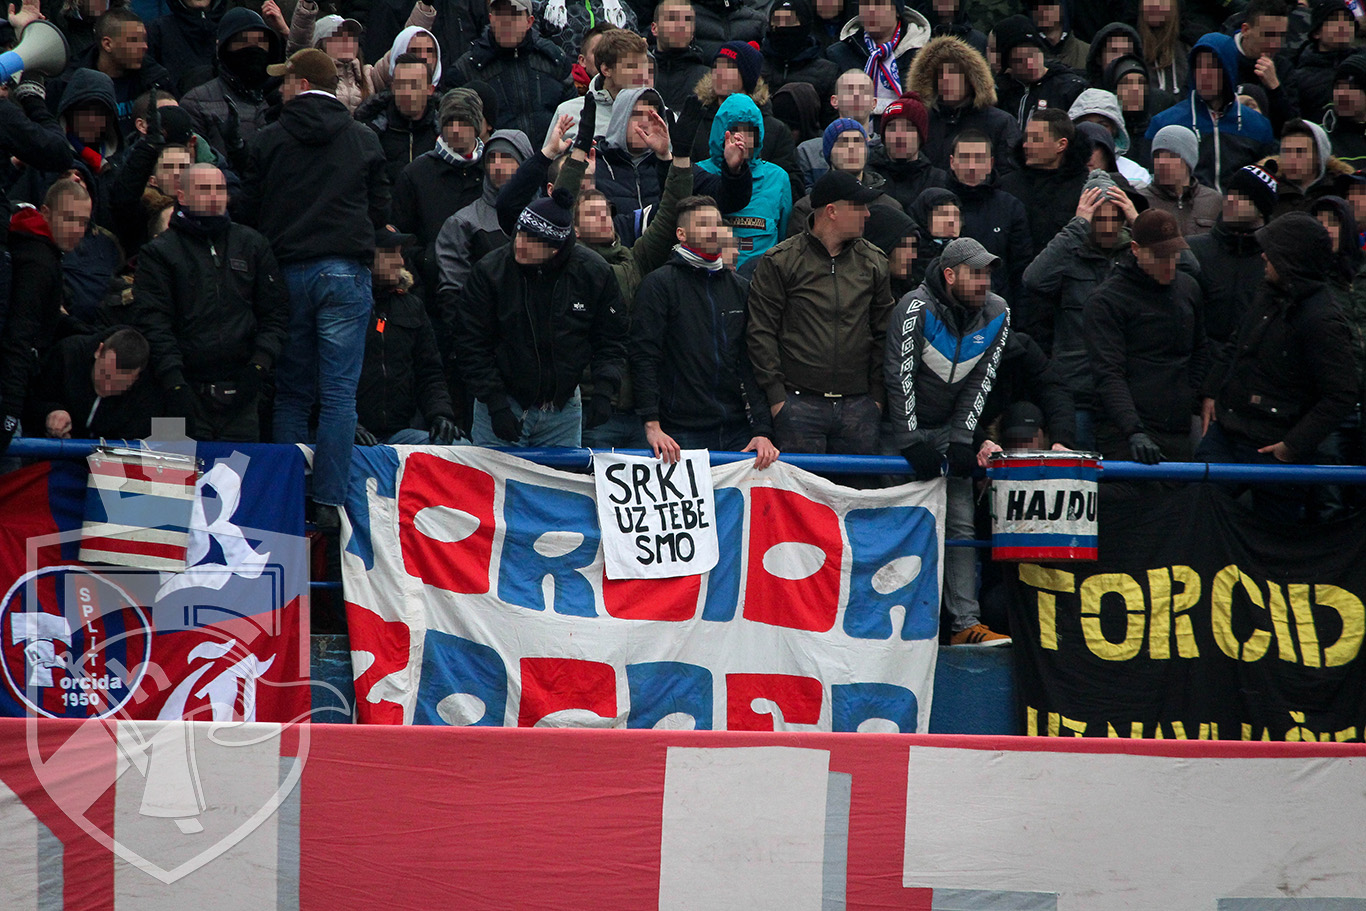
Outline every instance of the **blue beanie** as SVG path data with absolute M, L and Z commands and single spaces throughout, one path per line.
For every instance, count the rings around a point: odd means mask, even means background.
M 851 131 L 858 131 L 867 141 L 867 134 L 862 124 L 851 118 L 837 118 L 827 126 L 823 135 L 822 151 L 824 159 L 829 162 L 832 149 L 839 136 L 843 133 Z

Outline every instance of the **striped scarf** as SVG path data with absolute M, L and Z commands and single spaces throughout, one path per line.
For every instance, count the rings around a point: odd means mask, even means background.
M 888 88 L 899 95 L 902 91 L 899 70 L 894 52 L 903 34 L 903 25 L 899 22 L 891 38 L 884 44 L 876 45 L 866 32 L 862 38 L 869 55 L 864 68 L 865 72 L 876 83 L 880 78 Z

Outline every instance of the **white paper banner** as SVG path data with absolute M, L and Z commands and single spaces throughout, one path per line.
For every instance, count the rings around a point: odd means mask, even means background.
M 594 453 L 594 472 L 606 577 L 612 579 L 672 578 L 709 572 L 718 562 L 719 554 L 709 453 L 705 450 L 683 450 L 680 460 L 669 465 L 657 458 L 607 453 Z

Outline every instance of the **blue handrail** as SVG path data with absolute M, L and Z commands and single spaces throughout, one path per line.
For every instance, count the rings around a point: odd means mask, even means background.
M 1099 479 L 1113 481 L 1124 480 L 1249 483 L 1254 484 L 1303 484 L 1366 485 L 1366 467 L 1356 466 L 1231 464 L 1194 462 L 1168 462 L 1152 466 L 1128 461 L 1103 461 Z M 783 453 L 784 462 L 814 473 L 836 475 L 905 475 L 911 473 L 908 464 L 899 456 Z M 7 455 L 36 459 L 85 458 L 96 445 L 96 441 L 23 438 L 14 440 Z M 545 448 L 505 450 L 533 462 L 555 468 L 586 470 L 591 466 L 591 451 L 587 449 Z M 712 464 L 724 464 L 752 459 L 753 453 L 721 452 L 711 452 Z M 616 451 L 631 455 L 651 456 L 650 451 L 625 449 Z M 993 476 L 994 468 L 978 475 Z M 135 440 L 126 445 L 139 445 Z

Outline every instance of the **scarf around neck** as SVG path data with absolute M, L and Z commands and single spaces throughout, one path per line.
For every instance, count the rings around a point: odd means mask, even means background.
M 479 161 L 482 155 L 484 146 L 482 139 L 476 140 L 476 146 L 468 156 L 462 155 L 451 148 L 442 137 L 438 137 L 436 143 L 434 151 L 441 160 L 453 166 L 460 167 Z
M 895 49 L 901 39 L 903 31 L 903 24 L 899 22 L 891 38 L 885 43 L 878 45 L 864 32 L 863 37 L 864 44 L 869 55 L 864 68 L 865 73 L 876 83 L 881 78 L 886 87 L 900 95 L 902 91 L 899 69 L 895 55 Z
M 691 266 L 715 273 L 724 267 L 719 253 L 715 258 L 709 258 L 697 251 L 681 243 L 674 246 L 673 250 Z

